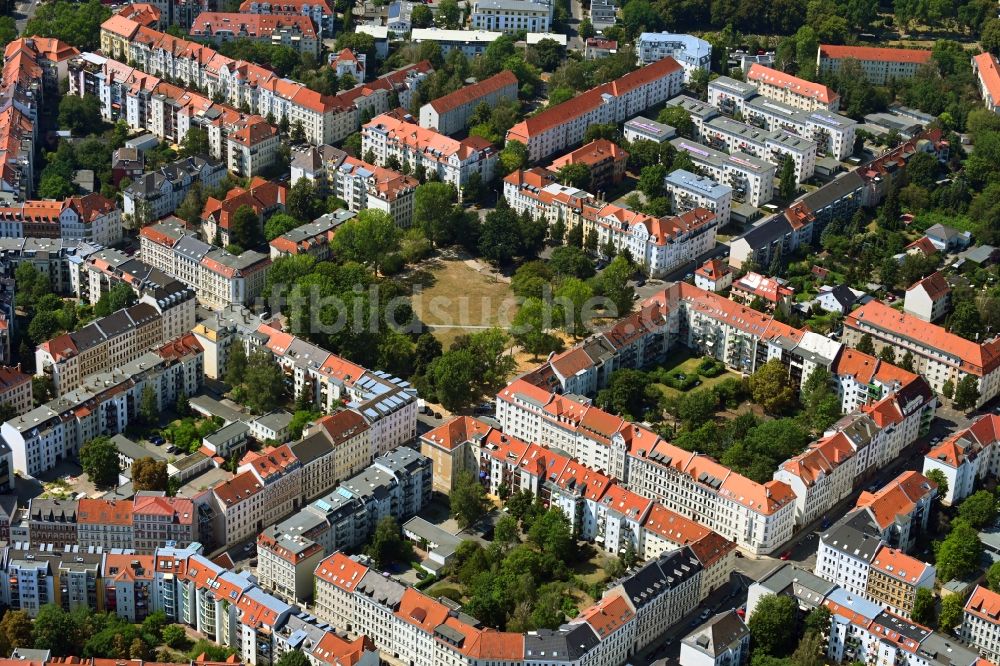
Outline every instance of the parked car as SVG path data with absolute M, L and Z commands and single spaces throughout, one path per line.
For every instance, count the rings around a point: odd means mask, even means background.
M 790 559 L 792 555 L 792 551 L 788 550 L 781 554 L 780 558 L 782 561 L 786 561 Z

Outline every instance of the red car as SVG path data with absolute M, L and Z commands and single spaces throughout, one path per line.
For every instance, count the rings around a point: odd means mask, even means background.
M 792 555 L 792 551 L 788 550 L 781 554 L 780 557 L 781 560 L 786 561 L 790 559 Z

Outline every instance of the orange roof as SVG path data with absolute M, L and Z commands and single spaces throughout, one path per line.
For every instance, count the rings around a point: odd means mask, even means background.
M 668 509 L 660 503 L 654 503 L 643 525 L 646 530 L 653 532 L 671 542 L 682 546 L 691 544 L 710 534 L 711 530 Z
M 154 568 L 153 555 L 142 555 L 130 553 L 113 553 L 109 552 L 104 555 L 104 575 L 115 580 L 149 580 L 153 579 Z
M 518 87 L 518 80 L 511 70 L 504 70 L 503 71 L 475 84 L 463 87 L 451 93 L 438 98 L 429 103 L 432 108 L 440 114 L 446 113 L 458 107 L 473 103 L 487 96 L 512 86 L 514 96 L 516 97 Z
M 916 584 L 922 579 L 929 566 L 925 563 L 897 550 L 882 544 L 875 553 L 872 568 L 903 583 Z
M 716 280 L 733 272 L 730 265 L 717 258 L 714 258 L 707 261 L 696 270 L 695 274 L 710 280 Z
M 271 2 L 264 0 L 244 0 L 239 8 L 241 13 L 251 13 L 255 10 L 260 11 L 264 6 L 268 12 L 277 14 L 284 13 L 303 13 L 303 6 L 306 5 L 309 9 L 320 7 L 324 16 L 332 16 L 333 12 L 326 0 L 278 0 Z
M 472 440 L 477 436 L 481 436 L 489 431 L 492 427 L 479 420 L 469 416 L 457 416 L 451 420 L 429 431 L 420 437 L 422 442 L 434 447 L 450 451 L 463 444 Z
M 260 478 L 265 480 L 273 476 L 280 475 L 296 464 L 298 460 L 287 443 L 277 447 L 266 449 L 260 452 L 248 452 L 240 462 L 240 465 L 249 465 L 257 474 Z
M 316 30 L 310 17 L 300 14 L 256 14 L 213 12 L 201 12 L 193 21 L 189 33 L 194 36 L 210 36 L 221 32 L 241 36 L 267 37 L 286 29 L 293 29 L 306 38 L 316 39 Z
M 978 585 L 965 605 L 965 611 L 982 619 L 993 624 L 1000 624 L 1000 594 L 981 585 Z
M 354 410 L 342 409 L 332 414 L 323 416 L 316 421 L 316 425 L 320 426 L 326 434 L 332 445 L 336 447 L 369 429 L 368 423 L 361 414 Z
M 157 352 L 163 359 L 178 359 L 197 354 L 202 353 L 204 349 L 193 333 L 187 333 L 182 336 L 173 340 L 158 348 Z
M 980 79 L 988 95 L 991 106 L 1000 106 L 1000 71 L 998 71 L 998 59 L 988 51 L 978 55 L 973 58 Z
M 449 616 L 449 610 L 447 606 L 430 598 L 412 587 L 407 587 L 402 596 L 395 616 L 429 634 L 433 634 L 436 627 L 444 623 Z
M 78 501 L 78 524 L 132 526 L 132 502 L 124 501 L 85 498 Z
M 917 240 L 910 243 L 904 249 L 908 251 L 912 250 L 920 252 L 926 257 L 928 257 L 938 252 L 937 248 L 927 236 L 923 236 Z
M 232 506 L 262 491 L 262 487 L 256 476 L 249 470 L 239 474 L 233 478 L 214 487 L 213 491 L 216 496 L 224 506 Z
M 652 505 L 652 500 L 626 489 L 615 482 L 609 486 L 605 495 L 601 501 L 606 507 L 619 513 L 634 521 L 642 521 Z
M 608 160 L 616 162 L 628 160 L 629 153 L 614 143 L 606 139 L 597 139 L 556 159 L 550 164 L 549 169 L 558 170 L 564 166 L 579 163 L 592 167 Z
M 806 486 L 813 486 L 817 481 L 831 473 L 844 462 L 853 456 L 855 452 L 848 437 L 842 432 L 837 432 L 815 442 L 806 451 L 783 462 L 780 468 L 800 478 Z
M 756 63 L 748 70 L 746 78 L 748 82 L 759 82 L 789 90 L 794 94 L 818 100 L 821 104 L 829 104 L 838 99 L 839 95 L 827 86 L 811 82 Z
M 582 612 L 577 619 L 590 625 L 599 638 L 603 640 L 613 634 L 635 618 L 635 614 L 622 594 L 616 593 L 605 597 Z
M 399 143 L 406 146 L 411 150 L 427 156 L 433 156 L 438 162 L 447 162 L 453 155 L 461 160 L 465 160 L 479 153 L 492 150 L 489 143 L 475 135 L 460 141 L 439 133 L 432 129 L 425 128 L 391 114 L 381 114 L 362 127 L 362 132 L 377 130 L 386 134 L 386 140 L 390 145 Z
M 172 522 L 180 524 L 193 524 L 195 519 L 194 502 L 190 499 L 179 497 L 147 496 L 136 496 L 134 500 L 133 515 L 154 515 L 160 518 L 168 518 Z
M 936 490 L 937 484 L 916 471 L 906 471 L 874 493 L 863 491 L 857 500 L 856 507 L 867 508 L 872 517 L 883 530 L 891 526 L 899 516 L 907 516 L 911 514 L 919 501 Z
M 895 48 L 834 45 L 820 44 L 820 58 L 839 59 L 853 59 L 861 61 L 874 61 L 904 63 L 913 63 L 924 64 L 930 62 L 932 54 L 931 50 Z
M 953 434 L 927 453 L 925 457 L 935 459 L 956 468 L 965 462 L 967 455 L 977 454 L 985 448 L 1000 442 L 1000 416 L 991 414 L 980 416 L 970 427 Z
M 845 348 L 835 361 L 831 369 L 833 374 L 840 376 L 851 376 L 859 383 L 866 384 L 870 383 L 881 360 L 852 348 Z
M 885 331 L 913 341 L 917 346 L 933 348 L 951 359 L 943 358 L 938 361 L 951 363 L 967 373 L 982 376 L 1000 367 L 1000 338 L 983 343 L 976 343 L 949 332 L 945 329 L 908 314 L 900 312 L 875 299 L 853 311 L 845 318 L 845 326 L 865 333 L 868 326 L 880 331 Z
M 20 371 L 20 367 L 0 366 L 0 395 L 6 394 L 9 390 L 27 383 L 31 382 L 32 376 Z M 2 324 L 6 325 L 6 321 L 0 321 Z
M 352 559 L 345 554 L 338 551 L 324 559 L 316 566 L 315 577 L 330 583 L 347 592 L 353 592 L 362 578 L 369 571 L 368 567 Z

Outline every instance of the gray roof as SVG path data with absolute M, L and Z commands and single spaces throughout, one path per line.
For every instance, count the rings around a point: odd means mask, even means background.
M 873 525 L 866 511 L 853 511 L 838 521 L 819 537 L 822 542 L 831 548 L 846 556 L 871 563 L 878 549 L 882 544 L 880 531 Z
M 210 444 L 216 445 L 237 437 L 241 437 L 246 438 L 250 430 L 249 426 L 245 422 L 237 421 L 227 425 L 212 433 L 206 436 L 203 441 Z
M 596 647 L 600 640 L 589 623 L 578 623 L 561 626 L 558 630 L 539 629 L 535 631 L 531 631 L 524 635 L 524 652 L 525 660 L 552 662 L 573 662 L 578 660 L 588 652 Z
M 836 202 L 851 193 L 861 191 L 865 186 L 865 181 L 855 169 L 851 171 L 799 199 L 814 213 Z
M 632 574 L 623 579 L 619 583 L 631 602 L 632 606 L 638 609 L 650 603 L 661 593 L 678 586 L 701 571 L 702 566 L 689 547 L 685 547 L 662 555 L 656 559 L 648 562 Z
M 395 610 L 399 607 L 402 596 L 406 590 L 406 586 L 393 579 L 388 577 L 373 569 L 369 569 L 355 588 L 355 593 L 365 596 L 382 606 Z
M 333 450 L 333 446 L 323 432 L 316 432 L 289 445 L 293 453 L 302 464 L 306 465 L 329 454 Z
M 678 106 L 688 111 L 692 116 L 697 117 L 707 121 L 718 116 L 719 112 L 716 108 L 702 101 L 684 95 L 680 95 L 671 99 L 665 103 L 669 106 Z
M 749 630 L 743 620 L 736 614 L 735 610 L 729 610 L 716 615 L 682 639 L 684 643 L 713 657 L 718 656 L 736 644 L 749 637 Z
M 165 461 L 166 457 L 161 454 L 158 450 L 148 448 L 142 445 L 137 443 L 121 434 L 117 434 L 112 437 L 110 441 L 114 444 L 119 453 L 134 460 L 148 457 L 158 461 Z
M 738 238 L 733 240 L 744 239 L 750 247 L 755 249 L 763 247 L 770 244 L 791 232 L 791 225 L 783 213 L 778 213 L 758 224 Z
M 284 410 L 275 410 L 259 417 L 254 421 L 261 426 L 274 431 L 279 432 L 289 426 L 293 417 L 290 413 Z
M 796 597 L 801 602 L 808 606 L 818 606 L 833 590 L 838 589 L 836 585 L 790 563 L 785 563 L 759 581 L 759 585 L 772 594 L 784 594 Z
M 189 405 L 193 407 L 201 413 L 213 416 L 218 416 L 228 423 L 236 422 L 250 417 L 207 395 L 198 395 L 189 398 Z
M 434 544 L 431 549 L 447 557 L 453 553 L 463 539 L 422 518 L 415 516 L 402 525 L 404 533 L 410 533 L 421 539 L 425 539 L 430 544 Z
M 373 461 L 373 465 L 376 465 L 389 471 L 397 472 L 403 474 L 411 473 L 430 464 L 430 459 L 413 449 L 406 446 L 400 446 L 387 452 Z

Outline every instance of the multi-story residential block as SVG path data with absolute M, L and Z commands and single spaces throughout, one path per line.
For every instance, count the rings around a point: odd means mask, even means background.
M 857 500 L 856 507 L 865 511 L 870 521 L 880 529 L 882 541 L 890 547 L 908 552 L 915 546 L 918 536 L 926 531 L 933 500 L 937 497 L 938 491 L 936 484 L 918 472 L 908 471 L 902 473 L 875 493 L 863 491 Z
M 98 193 L 93 193 L 78 197 L 71 197 L 61 202 L 44 200 L 40 201 L 28 201 L 10 206 L 0 207 L 0 234 L 11 237 L 58 238 L 91 242 L 103 245 L 111 245 L 120 241 L 122 237 L 122 224 L 121 213 L 115 204 Z
M 838 111 L 840 98 L 833 90 L 824 85 L 811 82 L 759 64 L 753 64 L 747 72 L 747 82 L 756 84 L 761 95 L 796 108 L 808 111 L 823 109 L 830 111 Z
M 714 214 L 719 226 L 725 226 L 729 222 L 732 205 L 732 188 L 713 180 L 709 177 L 697 175 L 679 168 L 669 174 L 664 181 L 666 191 L 672 205 L 673 210 L 680 212 L 692 211 L 699 208 L 706 209 Z
M 475 84 L 461 88 L 456 91 L 425 104 L 420 108 L 419 123 L 421 127 L 432 129 L 444 135 L 454 134 L 467 128 L 471 117 L 480 104 L 495 106 L 502 101 L 517 101 L 519 87 L 517 79 L 509 69 L 497 74 Z M 492 3 L 498 0 L 484 0 Z M 517 3 L 522 0 L 512 0 Z M 480 1 L 477 6 L 484 4 Z
M 338 79 L 342 79 L 346 76 L 350 77 L 356 82 L 364 82 L 366 75 L 366 64 L 367 56 L 363 53 L 356 53 L 350 49 L 344 48 L 334 56 L 330 56 L 331 60 L 330 65 L 337 73 Z
M 199 541 L 198 520 L 192 500 L 181 497 L 167 497 L 164 492 L 140 491 L 135 496 L 132 507 L 133 549 L 139 553 L 148 554 L 171 543 L 183 546 Z
M 787 156 L 794 161 L 796 178 L 799 183 L 810 178 L 815 172 L 816 152 L 817 146 L 815 142 L 783 131 L 772 132 L 724 117 L 717 117 L 705 124 L 704 131 L 704 140 L 707 145 L 714 148 L 723 149 L 731 153 L 745 153 L 779 166 L 783 164 Z
M 454 488 L 456 478 L 461 471 L 472 473 L 478 472 L 480 464 L 478 451 L 482 440 L 491 429 L 488 425 L 475 418 L 465 416 L 456 418 L 421 435 L 420 440 L 420 453 L 430 459 L 433 466 L 434 490 L 448 495 Z
M 960 629 L 962 637 L 978 650 L 985 659 L 992 661 L 1000 658 L 1000 594 L 978 584 L 964 606 L 963 621 Z
M 459 141 L 417 125 L 409 115 L 382 114 L 374 118 L 362 127 L 362 150 L 366 155 L 371 150 L 377 165 L 384 166 L 393 158 L 399 163 L 409 165 L 411 172 L 422 166 L 427 174 L 436 174 L 441 181 L 452 184 L 460 192 L 474 175 L 483 183 L 490 181 L 493 177 L 497 154 L 490 143 L 480 137 L 472 136 Z
M 274 239 L 269 244 L 271 261 L 286 256 L 293 256 L 307 254 L 314 257 L 319 261 L 329 259 L 332 254 L 330 243 L 338 227 L 348 220 L 353 218 L 354 214 L 347 211 L 339 210 L 334 213 L 327 213 L 310 223 L 305 224 Z
M 595 60 L 604 58 L 617 53 L 618 49 L 618 41 L 596 37 L 588 37 L 585 42 L 584 56 L 586 60 Z
M 933 322 L 943 317 L 949 311 L 951 303 L 951 288 L 944 276 L 939 272 L 935 272 L 930 275 L 916 282 L 906 290 L 904 300 L 903 311 L 908 314 L 927 322 Z
M 552 24 L 553 6 L 551 0 L 478 0 L 473 4 L 470 16 L 470 24 L 473 29 L 481 31 L 496 31 L 510 34 L 525 31 L 531 33 L 549 33 Z
M 325 554 L 322 545 L 308 539 L 277 533 L 275 526 L 271 526 L 261 533 L 257 540 L 258 565 L 256 571 L 259 585 L 264 589 L 289 601 L 306 601 L 312 598 L 314 585 L 313 574 Z
M 633 142 L 642 140 L 651 141 L 661 144 L 672 139 L 676 136 L 676 129 L 670 126 L 641 116 L 628 120 L 624 125 L 623 136 L 626 141 Z
M 55 547 L 60 548 L 78 543 L 79 538 L 78 531 L 78 503 L 74 501 L 39 498 L 32 498 L 28 504 L 26 524 L 29 542 L 39 544 L 51 544 Z
M 694 282 L 696 287 L 703 290 L 717 293 L 726 290 L 733 283 L 733 269 L 726 263 L 718 259 L 712 259 L 707 261 L 694 272 Z
M 258 222 L 262 234 L 264 221 L 272 214 L 284 210 L 288 188 L 281 184 L 265 180 L 258 177 L 251 180 L 248 188 L 237 187 L 230 190 L 222 200 L 209 196 L 201 215 L 202 231 L 205 238 L 220 240 L 223 246 L 230 244 L 230 222 L 233 215 L 242 206 L 249 206 L 258 217 Z
M 129 549 L 133 547 L 134 540 L 133 523 L 133 506 L 131 501 L 126 501 L 84 498 L 79 500 L 77 506 L 77 542 L 82 548 L 98 547 L 109 551 L 113 549 Z M 33 543 L 45 543 L 32 535 Z
M 419 183 L 415 178 L 384 167 L 376 166 L 350 156 L 340 149 L 325 145 L 314 148 L 306 148 L 296 151 L 291 166 L 293 183 L 304 177 L 313 183 L 321 194 L 331 194 L 347 202 L 349 211 L 356 212 L 370 208 L 388 213 L 399 227 L 406 228 L 412 223 L 413 203 L 415 189 Z
M 708 87 L 708 103 L 712 106 L 717 108 L 726 115 L 731 116 L 739 115 L 745 116 L 745 106 L 747 101 L 757 96 L 757 88 L 754 84 L 737 80 L 727 76 L 721 76 L 709 82 Z
M 681 640 L 680 666 L 740 666 L 748 661 L 750 642 L 750 632 L 743 620 L 733 609 L 715 615 L 707 622 L 694 630 Z
M 302 497 L 305 501 L 312 500 L 322 494 L 333 484 L 358 474 L 373 460 L 377 453 L 377 443 L 371 440 L 372 430 L 362 415 L 352 409 L 344 409 L 322 417 L 303 430 L 303 440 L 291 444 L 292 452 L 303 461 Z
M 14 411 L 14 415 L 19 415 L 31 410 L 33 406 L 32 384 L 31 375 L 21 372 L 20 367 L 0 366 L 0 404 L 9 405 Z
M 46 376 L 52 380 L 54 393 L 59 396 L 80 387 L 86 377 L 109 368 L 119 368 L 164 342 L 162 317 L 152 305 L 139 303 L 102 318 L 76 331 L 58 336 L 39 345 L 35 353 L 36 376 Z
M 33 476 L 52 468 L 61 460 L 75 458 L 84 442 L 103 434 L 112 435 L 122 432 L 137 415 L 143 389 L 148 387 L 153 390 L 158 406 L 174 405 L 179 394 L 195 395 L 203 383 L 204 373 L 203 355 L 193 337 L 181 353 L 171 344 L 144 354 L 132 361 L 85 377 L 77 388 L 0 426 L 0 435 L 11 449 L 14 469 Z
M 715 107 L 707 103 L 685 95 L 680 95 L 667 100 L 667 106 L 677 106 L 687 111 L 694 125 L 693 135 L 691 139 L 703 141 L 705 136 L 704 132 L 706 123 L 719 116 L 719 110 Z
M 240 13 L 249 14 L 303 15 L 311 18 L 315 25 L 323 31 L 332 34 L 333 24 L 336 14 L 325 0 L 282 0 L 278 2 L 271 2 L 267 0 L 244 0 L 239 9 Z
M 140 230 L 140 256 L 143 261 L 190 286 L 196 294 L 198 302 L 212 308 L 224 308 L 234 305 L 250 305 L 262 291 L 271 261 L 268 256 L 252 250 L 236 255 L 198 240 L 194 232 L 188 229 L 183 221 L 172 217 Z
M 101 581 L 104 596 L 103 607 L 107 612 L 115 614 L 131 622 L 142 622 L 152 610 L 153 600 L 153 555 L 140 555 L 129 553 L 109 553 L 104 554 L 101 572 Z
M 513 126 L 507 133 L 506 141 L 519 141 L 527 147 L 529 161 L 536 161 L 582 142 L 587 129 L 590 125 L 602 123 L 620 123 L 656 105 L 676 96 L 680 91 L 684 81 L 684 68 L 673 58 L 667 57 L 616 79 L 591 89 L 566 102 L 547 109 Z
M 214 159 L 206 156 L 185 158 L 166 165 L 153 172 L 136 176 L 128 186 L 122 190 L 123 204 L 123 213 L 134 225 L 139 227 L 173 213 L 184 199 L 192 186 L 199 183 L 203 189 L 218 187 L 226 173 L 226 166 Z
M 111 182 L 117 187 L 126 177 L 131 182 L 143 175 L 144 168 L 144 153 L 136 147 L 127 146 L 123 146 L 112 153 L 112 178 Z
M 711 44 L 704 40 L 687 34 L 656 33 L 644 32 L 639 37 L 636 44 L 638 64 L 646 65 L 670 56 L 683 66 L 685 74 L 684 78 L 687 83 L 697 71 L 710 69 L 712 48 Z
M 1000 64 L 995 56 L 987 52 L 972 57 L 972 66 L 978 85 L 980 94 L 987 109 L 1000 114 Z
M 893 612 L 908 618 L 913 611 L 917 592 L 920 588 L 933 590 L 936 576 L 935 568 L 931 565 L 922 562 L 898 550 L 882 545 L 877 551 L 871 564 L 866 593 L 867 597 L 882 604 Z
M 976 484 L 990 474 L 994 474 L 1000 464 L 1000 416 L 987 414 L 978 418 L 967 428 L 954 433 L 929 451 L 924 457 L 923 472 L 925 476 L 932 470 L 940 470 L 947 480 L 947 490 L 941 498 L 943 504 L 952 505 L 971 495 Z
M 549 165 L 548 169 L 553 172 L 558 172 L 562 167 L 573 164 L 583 164 L 590 170 L 590 178 L 589 189 L 600 192 L 620 183 L 624 177 L 629 154 L 615 143 L 605 139 L 597 139 L 556 159 Z
M 497 31 L 448 29 L 434 27 L 430 28 L 414 28 L 410 34 L 410 40 L 415 43 L 436 43 L 440 48 L 442 55 L 446 55 L 453 50 L 459 50 L 470 59 L 485 52 L 489 45 L 501 37 L 503 33 Z
M 733 281 L 730 293 L 730 299 L 743 305 L 750 306 L 756 303 L 761 304 L 763 309 L 770 312 L 780 311 L 789 314 L 795 290 L 787 286 L 787 281 L 780 278 L 772 278 L 752 271 L 745 274 L 737 280 Z
M 874 85 L 883 86 L 894 80 L 902 80 L 912 78 L 922 66 L 930 64 L 932 54 L 931 50 L 821 44 L 818 49 L 817 58 L 817 69 L 820 75 L 836 75 L 845 61 L 857 61 L 866 80 Z
M 776 165 L 748 154 L 739 152 L 731 154 L 724 153 L 683 138 L 677 138 L 670 142 L 677 150 L 687 153 L 696 167 L 717 182 L 732 188 L 732 200 L 759 207 L 770 202 L 773 197 L 774 181 L 777 169 Z
M 311 17 L 301 14 L 228 13 L 207 11 L 199 14 L 192 23 L 189 31 L 190 35 L 198 39 L 218 44 L 236 39 L 245 39 L 270 45 L 290 47 L 300 54 L 310 54 L 315 57 L 319 55 L 321 41 Z
M 910 314 L 900 312 L 878 301 L 871 301 L 850 313 L 845 319 L 844 342 L 855 346 L 865 334 L 869 335 L 878 351 L 888 346 L 893 349 L 898 359 L 909 353 L 914 357 L 914 370 L 922 375 L 936 392 L 941 393 L 945 382 L 957 385 L 966 375 L 975 378 L 979 392 L 978 406 L 995 397 L 1000 391 L 1000 339 L 995 338 L 984 342 L 969 341 Z
M 755 96 L 745 102 L 742 112 L 745 122 L 773 132 L 783 132 L 815 141 L 818 154 L 831 156 L 839 160 L 844 160 L 853 154 L 857 127 L 857 122 L 842 115 L 821 109 L 810 111 L 802 111 L 792 106 L 761 96 Z
M 795 495 L 796 523 L 802 527 L 810 523 L 851 493 L 858 471 L 854 448 L 849 438 L 840 431 L 812 443 L 806 451 L 785 461 L 774 474 L 774 478 L 787 484 Z

